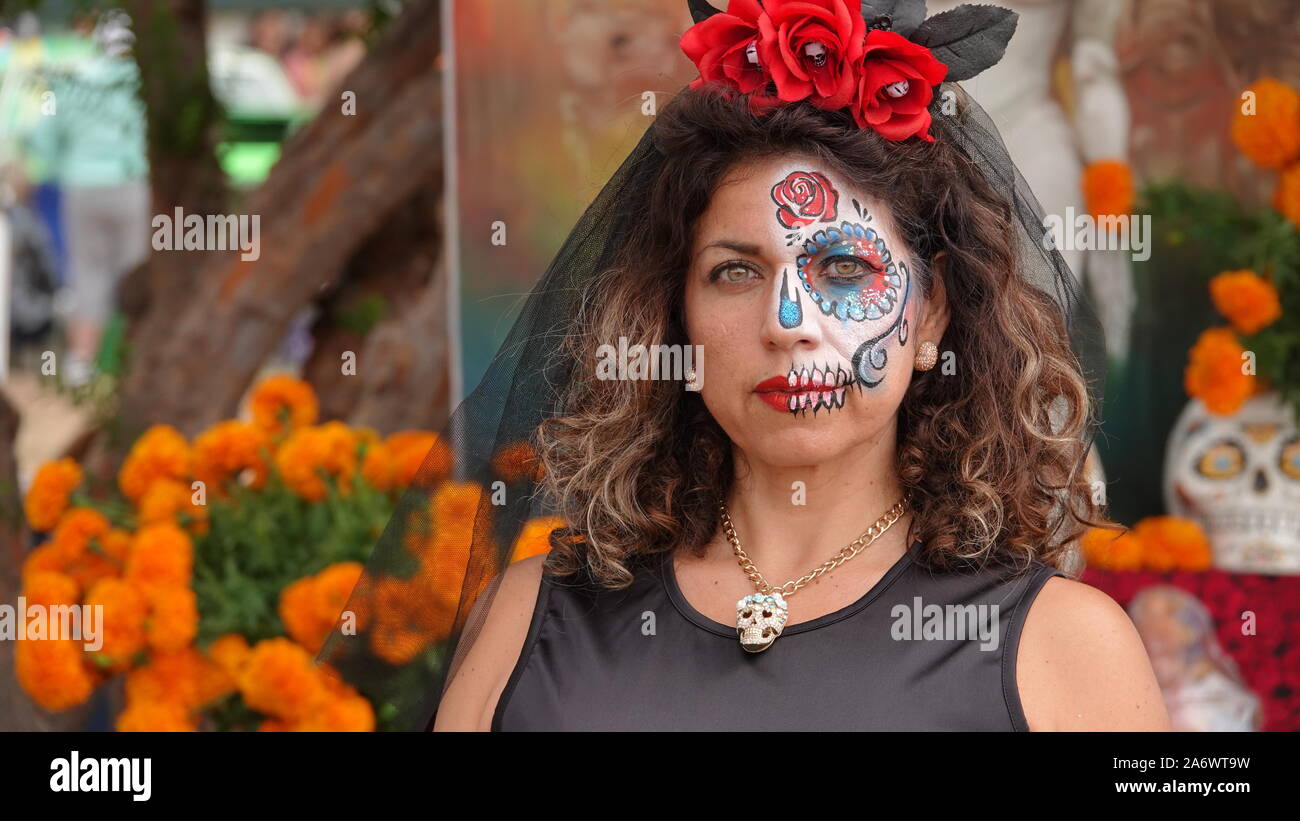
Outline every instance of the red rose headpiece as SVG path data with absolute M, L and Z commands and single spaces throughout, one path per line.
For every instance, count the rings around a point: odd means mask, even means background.
M 860 129 L 870 127 L 889 140 L 901 140 L 916 136 L 931 142 L 929 108 L 936 84 L 969 78 L 999 61 L 1016 26 L 1016 13 L 994 6 L 964 5 L 926 19 L 923 0 L 730 0 L 724 13 L 702 0 L 687 0 L 695 23 L 682 37 L 679 44 L 701 73 L 690 85 L 717 84 L 749 96 L 751 110 L 759 114 L 779 105 L 804 101 L 827 110 L 848 109 Z

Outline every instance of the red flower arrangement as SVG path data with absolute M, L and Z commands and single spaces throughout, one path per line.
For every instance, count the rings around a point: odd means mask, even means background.
M 701 72 L 691 86 L 716 85 L 748 96 L 750 109 L 757 116 L 777 106 L 804 101 L 826 110 L 848 109 L 859 128 L 870 128 L 897 142 L 914 136 L 932 142 L 930 108 L 934 87 L 945 80 L 965 79 L 998 60 L 1014 28 L 1015 15 L 991 6 L 963 6 L 922 22 L 878 16 L 868 22 L 858 8 L 870 5 L 849 0 L 732 0 L 723 12 L 696 1 L 690 4 L 697 23 L 682 35 L 679 45 Z M 936 55 L 940 52 L 960 63 L 956 72 Z M 925 42 L 944 44 L 932 51 Z
M 1264 711 L 1263 731 L 1300 731 L 1300 577 L 1226 573 L 1218 568 L 1206 571 L 1136 572 L 1100 570 L 1088 568 L 1080 580 L 1102 590 L 1126 608 L 1137 592 L 1153 584 L 1170 584 L 1194 595 L 1204 603 L 1214 617 L 1217 640 L 1237 664 L 1249 688 L 1262 698 Z

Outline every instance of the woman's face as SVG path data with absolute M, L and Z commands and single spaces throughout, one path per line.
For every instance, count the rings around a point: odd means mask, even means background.
M 887 207 L 812 158 L 795 155 L 738 163 L 723 179 L 697 225 L 685 286 L 685 318 L 691 343 L 702 346 L 702 399 L 727 434 L 747 455 L 780 467 L 821 463 L 894 434 L 896 414 L 910 380 L 918 346 L 923 340 L 938 343 L 948 319 L 938 275 L 931 300 L 924 300 L 908 249 L 904 248 Z

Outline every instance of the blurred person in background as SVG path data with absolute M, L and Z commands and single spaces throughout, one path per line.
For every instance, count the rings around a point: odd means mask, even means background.
M 114 306 L 118 281 L 147 257 L 150 210 L 144 110 L 138 97 L 139 73 L 130 53 L 134 40 L 126 14 L 110 11 L 101 17 L 93 35 L 99 52 L 54 85 L 57 113 L 43 118 L 32 136 L 32 147 L 61 188 L 69 283 L 66 307 L 68 346 L 61 371 L 64 383 L 74 387 L 90 381 L 103 330 Z
M 10 165 L 0 169 L 0 209 L 6 222 L 10 266 L 9 317 L 9 334 L 15 348 L 19 344 L 40 342 L 51 329 L 53 322 L 53 302 L 57 285 L 55 253 L 49 231 L 38 215 L 29 206 L 32 191 L 20 168 Z
M 290 47 L 291 35 L 288 17 L 284 11 L 275 9 L 261 11 L 254 15 L 249 24 L 249 45 L 273 57 L 279 61 L 283 59 Z
M 364 56 L 365 48 L 359 36 L 356 19 L 332 14 L 323 14 L 306 18 L 299 35 L 285 54 L 283 65 L 300 98 L 312 108 L 317 108 L 323 103 L 325 97 Z

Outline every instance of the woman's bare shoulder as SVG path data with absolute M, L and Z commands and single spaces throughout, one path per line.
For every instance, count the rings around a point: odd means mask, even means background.
M 1167 731 L 1170 726 L 1161 693 L 1141 638 L 1127 613 L 1107 594 L 1087 584 L 1055 576 L 1044 583 L 1027 614 L 1018 649 L 1016 681 L 1030 730 L 1085 731 Z
M 478 637 L 463 660 L 441 699 L 433 731 L 489 731 L 498 700 L 523 648 L 540 588 L 545 554 L 513 562 L 503 573 L 497 592 L 488 604 L 488 613 Z M 471 615 L 470 623 L 474 621 L 477 613 Z

